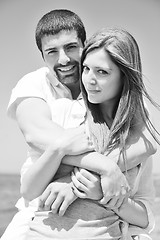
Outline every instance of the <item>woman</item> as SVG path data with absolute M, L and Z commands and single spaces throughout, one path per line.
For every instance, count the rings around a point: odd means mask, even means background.
M 102 191 L 107 183 L 106 173 L 107 171 L 107 163 L 105 155 L 110 154 L 115 148 L 120 148 L 124 161 L 126 161 L 126 146 L 131 147 L 135 143 L 130 141 L 130 135 L 134 136 L 136 142 L 139 131 L 146 136 L 146 146 L 155 152 L 153 139 L 159 143 L 155 133 L 155 129 L 150 120 L 148 111 L 145 106 L 143 95 L 147 98 L 156 106 L 157 106 L 147 93 L 144 86 L 142 77 L 140 56 L 138 46 L 135 40 L 127 31 L 120 29 L 107 29 L 97 33 L 90 38 L 82 54 L 82 78 L 81 87 L 84 101 L 87 109 L 86 120 L 86 124 L 90 138 L 97 152 L 97 157 L 89 161 L 85 158 L 80 160 L 69 157 L 61 161 L 67 164 L 84 168 L 97 173 L 101 176 L 101 183 Z M 154 227 L 154 222 L 150 205 L 153 195 L 153 189 L 151 175 L 151 159 L 149 159 L 138 166 L 131 174 L 126 172 L 126 176 L 130 184 L 131 192 L 129 198 L 119 204 L 118 199 L 110 200 L 108 204 L 102 205 L 104 201 L 96 201 L 95 195 L 101 196 L 98 189 L 96 194 L 93 192 L 87 193 L 87 179 L 85 170 L 79 171 L 76 167 L 72 177 L 73 185 L 73 191 L 79 198 L 70 205 L 64 216 L 59 216 L 51 212 L 45 214 L 39 211 L 30 225 L 30 229 L 27 239 L 45 239 L 55 238 L 70 239 L 135 239 L 139 237 L 150 239 L 148 233 Z M 55 150 L 60 149 L 62 142 L 67 147 L 67 143 L 63 139 L 55 146 L 50 146 L 42 157 L 45 158 L 54 156 Z M 77 101 L 71 102 L 68 99 L 68 112 L 73 112 L 82 105 Z M 61 158 L 68 153 L 63 151 Z M 91 199 L 80 199 L 89 197 Z M 104 154 L 104 157 L 98 154 Z

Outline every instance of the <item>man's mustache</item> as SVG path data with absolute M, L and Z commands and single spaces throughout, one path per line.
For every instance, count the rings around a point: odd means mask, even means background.
M 56 64 L 54 67 L 54 70 L 58 70 L 56 69 L 66 67 L 72 65 L 79 66 L 80 65 L 78 61 L 72 61 L 68 62 L 68 63 L 64 65 L 60 64 Z

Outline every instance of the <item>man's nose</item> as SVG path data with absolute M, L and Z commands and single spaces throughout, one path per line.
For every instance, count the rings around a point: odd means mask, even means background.
M 59 56 L 58 61 L 59 64 L 66 65 L 66 62 L 67 64 L 70 60 L 70 58 L 69 58 L 64 50 L 65 49 L 61 49 L 59 52 Z

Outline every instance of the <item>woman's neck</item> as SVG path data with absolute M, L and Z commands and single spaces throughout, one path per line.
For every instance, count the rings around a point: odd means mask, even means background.
M 113 122 L 115 115 L 117 107 L 117 105 L 114 101 L 114 104 L 113 102 L 109 102 L 109 103 L 100 104 L 100 108 L 104 119 L 108 126 L 110 128 Z

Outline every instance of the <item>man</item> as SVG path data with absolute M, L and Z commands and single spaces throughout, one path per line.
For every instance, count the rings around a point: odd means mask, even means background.
M 65 130 L 56 123 L 56 117 L 54 109 L 54 105 L 56 108 L 56 99 L 63 98 L 76 99 L 80 93 L 79 79 L 80 75 L 80 57 L 86 38 L 86 33 L 82 22 L 76 14 L 70 11 L 61 9 L 63 10 L 53 10 L 42 17 L 37 26 L 36 31 L 36 41 L 45 63 L 46 67 L 26 75 L 19 81 L 12 93 L 8 109 L 8 114 L 17 120 L 20 127 L 29 146 L 29 157 L 22 168 L 22 180 L 27 179 L 27 173 L 37 165 L 33 164 L 38 157 L 40 157 L 49 144 L 54 144 L 59 136 L 62 135 L 70 139 L 71 136 L 79 136 L 79 133 L 85 140 L 86 136 L 83 127 L 78 130 Z M 127 150 L 128 168 L 135 166 L 141 161 L 152 153 L 148 151 L 143 152 L 146 147 L 143 139 L 141 137 L 138 144 L 134 145 L 139 149 L 141 149 L 141 155 L 136 156 L 136 149 L 130 148 Z M 122 185 L 127 188 L 127 185 L 120 173 L 114 178 L 115 172 L 117 173 L 118 166 L 115 163 L 115 169 L 112 168 L 108 175 L 110 176 L 110 182 L 108 189 L 112 193 L 112 197 L 118 192 L 120 194 Z M 30 203 L 22 199 L 18 202 L 17 206 L 20 210 L 25 208 L 26 204 L 28 206 Z M 13 235 L 9 237 L 4 234 L 4 239 L 18 239 L 17 235 Z M 123 158 L 120 158 L 119 163 L 123 171 L 124 169 Z M 28 197 L 29 200 L 34 198 L 34 191 L 31 191 Z M 48 185 L 49 181 L 48 182 L 41 178 L 43 183 L 43 189 Z M 73 148 L 72 147 L 68 155 L 76 155 Z M 29 213 L 26 222 L 26 225 L 33 215 Z M 83 147 L 82 152 L 90 148 L 87 144 Z M 112 154 L 114 158 L 118 156 L 118 148 L 115 153 Z M 109 200 L 111 196 L 107 195 L 105 197 L 105 203 Z M 26 189 L 21 189 L 22 193 L 24 193 Z M 112 182 L 115 178 L 116 182 Z M 22 216 L 19 221 L 24 218 Z M 22 236 L 24 232 L 22 228 Z M 20 233 L 19 229 L 16 233 Z

